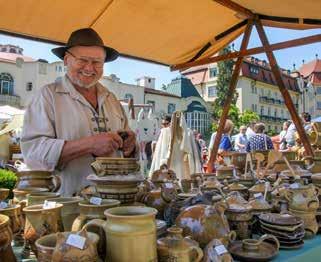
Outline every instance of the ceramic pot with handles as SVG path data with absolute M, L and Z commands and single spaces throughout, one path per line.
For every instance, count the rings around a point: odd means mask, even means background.
M 158 261 L 163 262 L 171 261 L 188 262 L 200 262 L 203 256 L 203 252 L 196 241 L 193 240 L 188 237 L 184 238 L 182 234 L 183 230 L 178 227 L 174 226 L 167 229 L 168 236 L 161 238 L 157 240 L 157 245 Z
M 319 193 L 319 189 L 314 186 L 315 185 L 309 184 L 310 185 L 306 186 L 299 185 L 298 188 L 290 188 L 286 191 L 285 196 L 289 203 L 289 209 L 293 210 L 302 211 L 310 211 L 308 212 L 316 211 L 319 207 L 319 202 L 318 197 Z
M 7 262 L 16 262 L 16 259 L 11 246 L 12 236 L 12 232 L 9 225 L 9 217 L 4 215 L 0 215 L 0 259 Z
M 157 211 L 156 209 L 147 207 L 129 206 L 124 206 L 107 209 L 104 213 L 107 219 L 106 221 L 98 219 L 91 220 L 83 227 L 89 231 L 94 227 L 102 229 L 105 234 L 106 240 L 106 247 L 107 253 L 105 261 L 111 262 L 126 261 L 136 262 L 157 261 L 156 234 L 156 223 L 155 218 Z

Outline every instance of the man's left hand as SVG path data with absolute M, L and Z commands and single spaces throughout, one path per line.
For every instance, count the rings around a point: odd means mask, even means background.
M 130 130 L 121 130 L 116 133 L 120 134 L 125 132 L 126 134 L 125 138 L 123 140 L 123 146 L 122 150 L 123 150 L 124 157 L 130 157 L 134 152 L 136 148 L 136 136 L 134 132 Z

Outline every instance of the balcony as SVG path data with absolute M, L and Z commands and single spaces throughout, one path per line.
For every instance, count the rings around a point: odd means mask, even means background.
M 20 107 L 20 97 L 18 96 L 10 95 L 6 95 L 0 94 L 0 105 L 8 105 L 16 107 Z
M 281 105 L 280 106 L 284 105 L 284 101 L 283 101 L 279 99 L 269 98 L 271 97 L 265 96 L 260 96 L 259 98 L 259 102 L 269 104 Z

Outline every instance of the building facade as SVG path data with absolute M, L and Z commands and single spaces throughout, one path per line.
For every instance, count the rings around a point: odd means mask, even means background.
M 52 82 L 59 76 L 63 75 L 65 69 L 62 62 L 49 63 L 45 60 L 40 59 L 36 60 L 32 58 L 23 55 L 23 49 L 17 46 L 11 45 L 0 45 L 0 105 L 11 105 L 17 107 L 25 107 L 30 101 L 34 93 L 45 84 Z
M 259 115 L 261 120 L 266 124 L 268 130 L 274 130 L 276 133 L 281 131 L 283 122 L 291 118 L 270 68 L 269 64 L 265 61 L 250 56 L 243 61 L 239 78 L 237 83 L 236 92 L 238 92 L 237 106 L 241 112 L 248 110 L 255 112 Z M 200 66 L 183 71 L 182 74 L 189 78 L 196 87 L 199 93 L 205 101 L 212 105 L 216 98 L 216 91 L 218 71 L 217 64 L 211 64 L 206 66 Z M 302 112 L 302 99 L 297 77 L 293 76 L 292 71 L 282 70 L 282 77 L 287 89 L 298 112 Z

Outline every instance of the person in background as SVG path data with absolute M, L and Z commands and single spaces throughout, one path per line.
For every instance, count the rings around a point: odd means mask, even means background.
M 165 115 L 162 119 L 161 124 L 161 128 L 169 127 L 171 122 L 171 116 L 169 115 Z
M 283 130 L 280 132 L 279 137 L 279 142 L 278 140 L 279 145 L 279 149 L 282 150 L 287 150 L 287 143 L 286 138 L 285 138 L 288 131 L 289 126 L 291 125 L 291 121 L 287 121 L 283 123 Z
M 246 131 L 246 135 L 248 140 L 253 136 L 256 135 L 255 130 L 254 132 L 254 127 L 256 124 L 256 122 L 252 121 L 248 126 Z
M 218 150 L 218 154 L 224 156 L 226 152 L 232 151 L 232 145 L 231 141 L 230 136 L 233 130 L 234 125 L 232 121 L 228 119 L 227 119 L 225 123 L 221 140 L 219 146 Z M 215 136 L 216 136 L 216 132 L 214 132 L 211 137 L 210 143 L 209 146 L 209 157 L 210 157 L 212 150 L 214 146 Z
M 241 126 L 239 130 L 240 132 L 240 133 L 236 135 L 235 142 L 235 150 L 239 152 L 246 152 L 246 146 L 248 142 L 248 141 L 246 133 L 247 127 L 245 126 Z
M 270 150 L 274 149 L 273 144 L 271 139 L 268 135 L 264 134 L 265 127 L 264 123 L 257 123 L 254 127 L 254 132 L 255 130 L 256 134 L 250 138 L 247 144 L 246 149 L 247 152 L 260 151 L 266 150 Z

